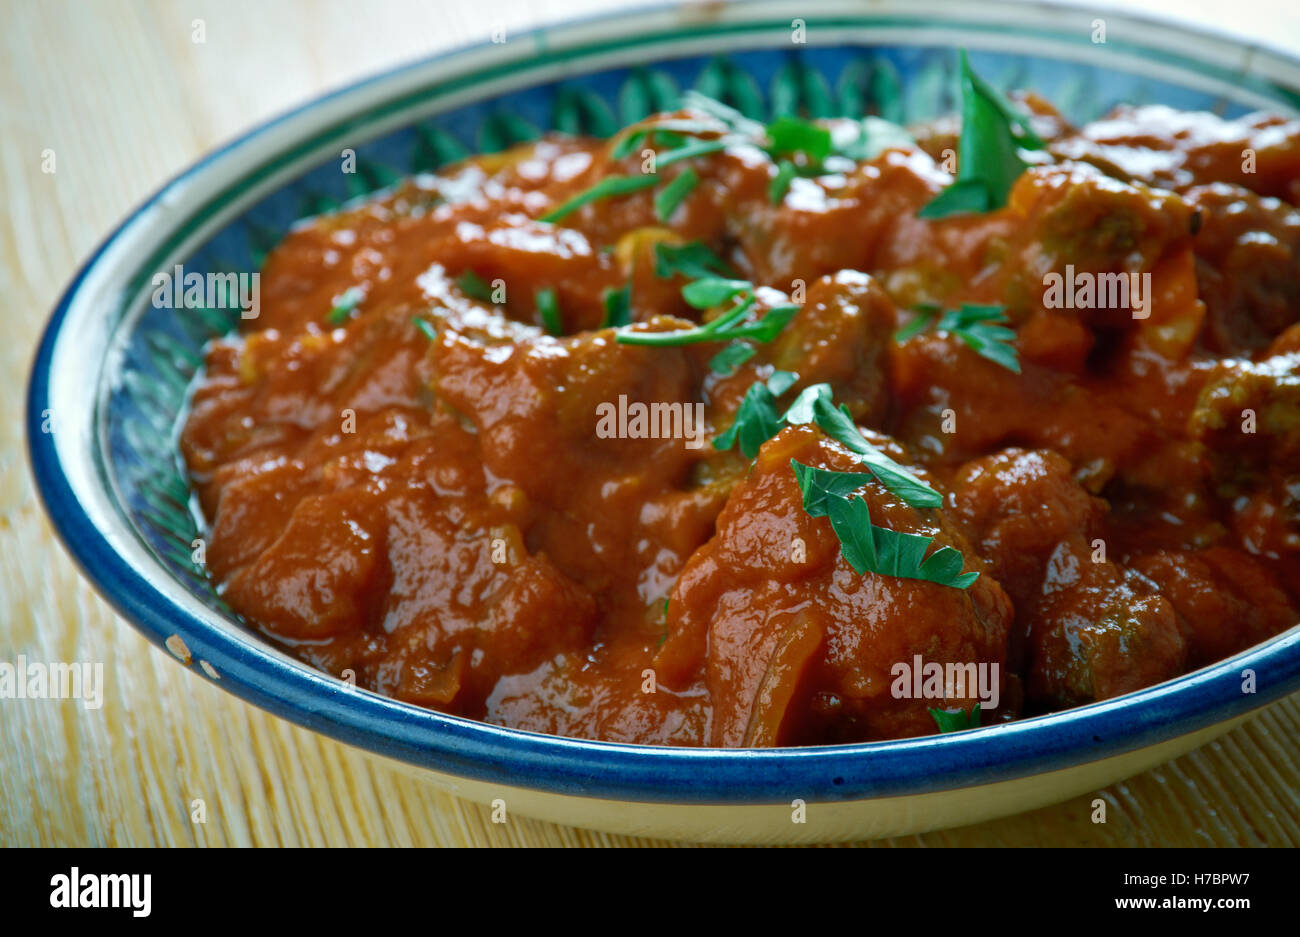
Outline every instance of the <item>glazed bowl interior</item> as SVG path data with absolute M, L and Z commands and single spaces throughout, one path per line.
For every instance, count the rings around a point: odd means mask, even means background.
M 108 238 L 63 296 L 38 353 L 29 398 L 30 456 L 42 495 L 59 533 L 90 579 L 131 622 L 206 678 L 269 710 L 364 749 L 451 776 L 590 798 L 643 803 L 750 804 L 853 800 L 939 792 L 1058 770 L 1139 749 L 1234 720 L 1300 686 L 1300 636 L 1295 629 L 1230 660 L 1122 698 L 1013 724 L 936 737 L 848 746 L 764 751 L 676 750 L 552 738 L 447 716 L 359 690 L 282 654 L 230 611 L 192 555 L 201 532 L 176 447 L 176 429 L 207 341 L 239 325 L 237 308 L 157 309 L 150 302 L 153 275 L 181 263 L 186 272 L 253 271 L 293 223 L 405 177 L 555 130 L 602 134 L 671 104 L 676 90 L 696 86 L 760 119 L 796 107 L 818 115 L 871 112 L 906 122 L 953 110 L 955 47 L 968 48 L 976 69 L 999 88 L 1033 88 L 1078 122 L 1099 116 L 1116 103 L 1159 103 L 1233 116 L 1261 107 L 1293 114 L 1300 105 L 1300 70 L 1284 55 L 1172 27 L 1108 14 L 1105 43 L 1094 42 L 1094 14 L 1051 5 L 914 3 L 820 3 L 801 4 L 802 40 L 787 4 L 749 4 L 723 9 L 658 9 L 555 27 L 407 66 L 317 101 L 271 122 L 212 155 L 167 185 Z M 340 154 L 355 150 L 356 173 L 340 173 Z M 1254 671 L 1254 693 L 1242 693 L 1242 671 Z

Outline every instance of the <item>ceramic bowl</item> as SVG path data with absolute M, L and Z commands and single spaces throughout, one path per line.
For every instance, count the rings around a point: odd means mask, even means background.
M 1201 745 L 1300 685 L 1300 631 L 1294 630 L 1216 665 L 1125 697 L 1012 724 L 914 740 L 803 749 L 687 750 L 586 742 L 516 731 L 443 715 L 355 688 L 282 654 L 229 612 L 191 556 L 197 531 L 187 482 L 175 455 L 175 428 L 205 342 L 238 322 L 227 309 L 162 310 L 149 303 L 152 274 L 182 263 L 187 271 L 252 270 L 295 220 L 473 152 L 496 150 L 548 130 L 602 134 L 672 103 L 680 89 L 698 87 L 759 118 L 801 106 L 816 114 L 873 112 L 904 122 L 953 109 L 955 47 L 967 47 L 976 69 L 999 87 L 1033 87 L 1078 120 L 1096 117 L 1117 102 L 1157 102 L 1233 115 L 1261 106 L 1294 114 L 1300 105 L 1300 66 L 1285 54 L 1163 23 L 1106 13 L 1105 43 L 1095 42 L 1098 13 L 1050 5 L 880 0 L 876 3 L 836 2 L 781 3 L 651 9 L 561 25 L 417 62 L 328 95 L 259 127 L 180 174 L 132 214 L 88 260 L 58 304 L 38 351 L 27 399 L 30 455 L 41 495 L 57 531 L 87 576 L 127 620 L 204 679 L 284 718 L 404 765 L 451 791 L 519 813 L 580 826 L 647 836 L 745 842 L 824 841 L 896 835 L 967 823 L 1047 804 L 1104 786 Z M 342 149 L 356 150 L 356 173 L 339 172 Z M 1254 674 L 1254 693 L 1242 693 L 1246 671 Z

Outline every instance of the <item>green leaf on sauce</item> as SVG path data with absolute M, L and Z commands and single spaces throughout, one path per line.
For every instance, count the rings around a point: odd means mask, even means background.
M 756 353 L 755 347 L 751 344 L 741 341 L 733 341 L 710 360 L 709 365 L 711 370 L 716 374 L 723 376 L 729 376 Z
M 653 173 L 639 176 L 609 176 L 543 215 L 540 220 L 546 222 L 558 221 L 587 204 L 604 198 L 624 195 L 653 186 L 659 181 Z
M 705 310 L 716 307 L 743 293 L 751 292 L 753 285 L 749 281 L 709 276 L 695 280 L 682 288 L 682 296 L 689 305 L 696 309 Z
M 903 342 L 933 326 L 934 331 L 952 334 L 974 350 L 979 355 L 1015 373 L 1022 373 L 1017 350 L 1012 343 L 1016 336 L 1015 331 L 1006 326 L 1007 319 L 1004 307 L 999 305 L 963 304 L 959 309 L 942 311 L 937 307 L 929 305 L 917 307 L 919 314 L 894 334 L 895 341 Z
M 699 175 L 693 168 L 687 167 L 655 196 L 654 203 L 656 215 L 660 220 L 666 222 L 670 220 L 675 210 L 697 185 L 699 181 Z
M 962 119 L 956 180 L 917 213 L 920 218 L 935 219 L 961 213 L 984 213 L 1003 207 L 1016 180 L 1028 166 L 1020 154 L 1021 150 L 1043 149 L 1045 145 L 1032 129 L 1027 116 L 1015 110 L 1005 98 L 972 71 L 966 51 L 962 49 L 960 56 Z
M 413 316 L 412 321 L 418 331 L 431 341 L 436 341 L 438 336 L 436 329 L 431 323 L 417 316 Z
M 797 174 L 797 167 L 787 160 L 780 160 L 777 164 L 777 172 L 770 182 L 768 192 L 770 203 L 777 204 L 782 202 L 793 180 Z
M 979 727 L 981 706 L 977 703 L 972 708 L 969 714 L 961 710 L 948 710 L 931 708 L 929 711 L 941 734 Z
M 547 287 L 536 291 L 536 307 L 543 327 L 547 333 L 553 336 L 560 336 L 564 334 L 562 318 L 555 289 Z
M 474 299 L 494 304 L 492 287 L 472 269 L 466 271 L 456 278 L 455 282 L 464 294 Z
M 766 126 L 768 144 L 766 148 L 772 155 L 803 154 L 813 163 L 820 164 L 832 151 L 832 136 L 830 130 L 823 126 L 792 116 L 780 116 Z
M 696 91 L 687 91 L 682 103 L 705 119 L 672 117 L 627 129 L 610 148 L 611 160 L 626 159 L 647 144 L 656 149 L 653 170 L 641 177 L 631 176 L 609 176 L 541 217 L 544 222 L 556 222 L 589 202 L 655 185 L 657 171 L 671 164 L 722 151 L 734 145 L 750 145 L 766 153 L 778 167 L 776 175 L 769 185 L 769 198 L 775 205 L 782 201 L 795 175 L 814 177 L 825 173 L 824 161 L 833 154 L 855 160 L 872 158 L 889 146 L 912 142 L 904 129 L 874 116 L 846 129 L 840 124 L 833 128 L 785 112 L 765 125 L 718 100 Z M 699 181 L 698 173 L 691 169 L 668 182 L 655 201 L 656 215 L 665 222 Z M 829 95 L 823 107 L 815 110 L 830 112 Z
M 833 135 L 834 153 L 857 162 L 873 160 L 888 148 L 906 148 L 915 144 L 912 136 L 901 126 L 878 117 L 869 116 L 841 130 L 838 126 Z
M 852 495 L 872 478 L 866 473 L 839 472 L 812 467 L 791 459 L 791 466 L 803 495 L 804 510 L 812 517 L 827 516 L 841 545 L 841 553 L 857 574 L 875 573 L 881 575 L 927 581 L 964 590 L 978 579 L 978 572 L 962 573 L 963 556 L 952 547 L 944 546 L 926 556 L 935 538 L 917 534 L 897 532 L 872 524 L 866 501 Z
M 785 422 L 792 424 L 814 423 L 828 435 L 859 456 L 861 462 L 868 467 L 876 479 L 897 497 L 913 507 L 932 508 L 942 505 L 942 497 L 933 488 L 868 441 L 858 429 L 847 408 L 842 405 L 837 409 L 832 402 L 831 387 L 827 384 L 819 384 L 805 388 L 784 415 Z
M 332 307 L 326 317 L 329 324 L 336 326 L 340 326 L 350 318 L 353 311 L 365 296 L 364 289 L 355 285 L 333 299 Z
M 695 241 L 682 245 L 673 245 L 661 241 L 654 244 L 655 266 L 655 276 L 667 279 L 677 274 L 692 279 L 698 279 L 718 276 L 727 277 L 731 276 L 731 271 L 725 261 L 708 248 L 703 242 Z
M 755 457 L 760 447 L 780 430 L 782 418 L 776 400 L 793 386 L 797 376 L 789 372 L 775 371 L 766 382 L 760 381 L 750 386 L 741 402 L 731 427 L 713 442 L 714 447 L 720 451 L 726 451 L 738 444 L 742 454 L 751 459 Z
M 607 289 L 604 294 L 603 299 L 605 314 L 602 328 L 621 327 L 632 323 L 630 306 L 631 292 L 631 283 L 619 289 Z

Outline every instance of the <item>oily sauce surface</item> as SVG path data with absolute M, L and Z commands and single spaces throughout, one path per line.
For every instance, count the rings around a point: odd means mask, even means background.
M 691 161 L 701 181 L 665 222 L 646 190 L 594 202 L 553 224 L 539 217 L 606 176 L 638 172 L 639 156 L 612 158 L 610 143 L 556 136 L 414 179 L 347 211 L 304 221 L 270 254 L 261 279 L 261 317 L 210 347 L 182 436 L 183 453 L 209 524 L 208 566 L 226 600 L 252 625 L 315 666 L 401 700 L 503 725 L 586 738 L 669 745 L 807 745 L 935 733 L 930 707 L 970 707 L 973 691 L 941 702 L 892 695 L 892 666 L 914 660 L 999 664 L 999 705 L 985 723 L 1116 696 L 1212 662 L 1295 625 L 1300 590 L 1300 125 L 1257 114 L 1234 122 L 1159 108 L 1126 109 L 1079 129 L 1029 97 L 1052 155 L 1020 176 L 1005 209 L 928 221 L 915 214 L 951 180 L 935 161 L 953 141 L 943 122 L 917 130 L 917 142 L 817 178 L 795 178 L 778 205 L 768 195 L 775 168 L 762 152 L 738 145 Z M 875 523 L 957 547 L 979 579 L 967 590 L 851 569 L 826 518 L 807 515 L 789 461 L 852 471 L 853 455 L 813 426 L 785 427 L 752 460 L 707 444 L 731 425 L 745 392 L 778 369 L 799 375 L 792 391 L 827 382 L 866 436 L 942 492 L 942 508 L 917 510 L 878 487 L 862 492 Z M 605 294 L 630 283 L 631 328 L 672 332 L 701 320 L 680 294 L 686 278 L 656 275 L 654 245 L 700 242 L 758 287 L 759 310 L 796 298 L 802 307 L 784 330 L 729 376 L 709 368 L 719 343 L 661 347 L 621 344 L 605 322 Z M 895 342 L 916 304 L 1000 303 L 1015 330 L 1021 373 L 999 367 L 953 335 L 932 330 Z M 597 432 L 599 406 L 620 402 L 703 404 L 702 448 L 680 438 L 606 438 Z M 1044 276 L 1073 273 L 1150 273 L 1148 311 L 1049 307 Z M 542 329 L 537 294 L 553 289 L 563 335 Z M 469 273 L 505 288 L 499 303 L 463 286 Z M 352 289 L 362 298 L 333 325 L 329 311 Z M 1244 149 L 1256 152 L 1255 172 L 1242 172 Z

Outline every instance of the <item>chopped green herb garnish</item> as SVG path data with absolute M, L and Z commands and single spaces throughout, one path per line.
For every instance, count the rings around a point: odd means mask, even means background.
M 752 448 L 756 452 L 759 445 L 776 434 L 784 424 L 799 425 L 812 423 L 855 454 L 874 478 L 899 499 L 916 508 L 933 508 L 942 505 L 942 497 L 932 487 L 867 440 L 858 429 L 847 408 L 842 405 L 837 409 L 833 403 L 830 385 L 823 383 L 807 387 L 798 395 L 785 412 L 774 420 L 765 419 L 768 411 L 739 409 L 736 420 L 726 434 L 715 441 L 715 448 L 730 448 L 730 444 L 722 447 L 723 440 L 733 440 L 739 436 L 753 440 L 759 432 L 766 433 Z M 765 399 L 762 381 L 750 387 L 746 395 L 753 393 L 760 399 Z M 763 417 L 753 427 L 737 426 L 746 417 L 752 418 Z
M 960 309 L 943 311 L 932 305 L 918 306 L 918 315 L 895 333 L 895 340 L 901 342 L 908 340 L 933 325 L 934 331 L 950 333 L 958 338 L 983 357 L 1015 373 L 1022 373 L 1017 350 L 1012 343 L 1017 334 L 1005 325 L 1007 319 L 1004 308 L 998 305 L 962 304 Z
M 546 332 L 553 336 L 559 336 L 564 334 L 562 319 L 555 290 L 549 287 L 538 290 L 536 294 L 536 306 L 542 324 Z
M 960 56 L 962 118 L 956 179 L 918 212 L 918 217 L 929 219 L 943 218 L 953 214 L 989 212 L 1003 207 L 1015 182 L 1028 165 L 1019 151 L 1044 149 L 1045 144 L 1032 129 L 1027 116 L 1016 111 L 1005 98 L 972 71 L 966 51 L 962 49 Z
M 754 458 L 762 444 L 780 431 L 782 418 L 776 402 L 797 380 L 797 375 L 777 370 L 766 382 L 759 381 L 750 386 L 741 402 L 731 427 L 713 442 L 714 447 L 720 451 L 727 451 L 739 442 L 740 451 L 748 458 Z
M 621 159 L 633 154 L 641 143 L 657 138 L 668 142 L 675 137 L 680 140 L 680 134 L 697 135 L 718 132 L 727 128 L 714 121 L 704 121 L 692 119 L 667 119 L 653 124 L 632 129 L 613 146 L 610 154 L 612 159 Z
M 873 160 L 888 148 L 912 146 L 915 141 L 902 126 L 874 116 L 868 116 L 848 128 L 836 127 L 833 133 L 833 146 L 836 154 L 858 162 Z
M 745 325 L 737 325 L 735 321 L 755 305 L 755 299 L 751 296 L 717 319 L 703 326 L 674 332 L 652 332 L 622 331 L 617 334 L 617 342 L 627 344 L 673 346 L 705 342 L 718 342 L 746 338 L 761 342 L 768 342 L 780 333 L 801 307 L 794 305 L 782 305 L 771 308 L 759 321 Z
M 655 196 L 654 202 L 656 215 L 660 220 L 666 222 L 670 220 L 675 210 L 697 185 L 699 181 L 699 175 L 694 169 L 687 167 Z
M 682 296 L 690 306 L 696 309 L 705 310 L 721 305 L 739 295 L 751 292 L 754 285 L 748 281 L 710 276 L 698 279 L 683 287 Z
M 768 192 L 770 201 L 775 204 L 782 202 L 793 180 L 797 174 L 797 167 L 792 163 L 786 160 L 780 160 L 777 165 L 777 172 L 770 182 Z
M 929 711 L 941 733 L 945 733 L 980 727 L 980 719 L 981 705 L 976 703 L 968 714 L 962 710 L 948 710 L 931 708 Z
M 662 646 L 669 636 L 669 630 L 667 626 L 667 621 L 669 613 L 669 605 L 671 596 L 666 596 L 663 602 L 663 616 L 665 624 L 665 629 L 658 641 L 656 646 Z
M 621 327 L 632 323 L 630 303 L 631 297 L 631 285 L 629 284 L 619 289 L 610 289 L 606 290 L 603 297 L 605 313 L 602 328 Z
M 941 312 L 939 307 L 932 304 L 919 304 L 912 309 L 918 313 L 907 324 L 895 331 L 893 338 L 895 342 L 903 343 L 920 334 L 931 326 Z
M 610 176 L 603 179 L 590 188 L 573 197 L 540 218 L 541 221 L 550 222 L 557 221 L 586 205 L 602 198 L 624 195 L 656 185 L 658 178 L 653 173 L 637 176 Z
M 340 326 L 350 318 L 353 311 L 365 296 L 364 289 L 355 285 L 333 299 L 332 307 L 327 315 L 328 323 L 335 326 Z
M 755 346 L 746 342 L 734 341 L 711 359 L 709 363 L 710 368 L 714 373 L 724 376 L 728 376 L 732 374 L 756 353 Z
M 802 154 L 815 164 L 820 164 L 832 151 L 832 136 L 830 130 L 820 125 L 791 116 L 781 116 L 768 124 L 765 130 L 769 142 L 768 151 L 774 155 Z
M 764 151 L 779 167 L 769 189 L 770 200 L 779 204 L 796 175 L 815 176 L 824 174 L 825 159 L 834 155 L 856 160 L 873 157 L 888 146 L 912 142 L 904 129 L 872 116 L 847 131 L 838 126 L 834 129 L 790 115 L 782 115 L 765 125 L 708 96 L 693 91 L 685 94 L 684 105 L 712 119 L 672 118 L 630 129 L 610 149 L 611 158 L 622 159 L 634 154 L 642 144 L 655 145 L 654 171 L 642 177 L 616 176 L 607 178 L 540 218 L 548 222 L 557 221 L 578 208 L 600 198 L 618 195 L 653 185 L 658 168 L 717 152 L 735 145 L 749 145 Z M 656 199 L 656 213 L 664 221 L 699 180 L 693 172 L 690 183 L 677 176 Z
M 466 271 L 456 278 L 456 282 L 461 291 L 471 298 L 490 303 L 495 303 L 492 286 L 471 269 Z
M 790 407 L 785 416 L 785 421 L 792 424 L 814 423 L 828 435 L 859 456 L 860 460 L 889 491 L 911 506 L 929 508 L 941 506 L 942 498 L 934 489 L 868 441 L 858 429 L 847 408 L 842 405 L 837 409 L 833 404 L 830 385 L 824 383 L 807 387 Z
M 692 89 L 685 92 L 683 96 L 683 105 L 689 109 L 702 112 L 725 124 L 730 130 L 746 137 L 757 138 L 763 134 L 764 128 L 762 124 L 745 116 L 739 111 L 714 98 Z
M 962 573 L 963 559 L 960 551 L 944 545 L 926 558 L 926 553 L 936 538 L 917 534 L 903 533 L 876 526 L 871 521 L 867 502 L 852 495 L 872 477 L 865 473 L 836 472 L 805 465 L 792 458 L 791 465 L 803 496 L 804 510 L 812 517 L 827 516 L 841 545 L 841 553 L 853 569 L 861 575 L 869 573 L 926 581 L 961 589 L 967 588 L 978 579 L 978 572 Z
M 707 278 L 716 276 L 727 277 L 732 273 L 726 263 L 699 240 L 682 245 L 669 244 L 661 241 L 654 244 L 655 264 L 655 275 L 661 278 L 668 278 L 678 274 L 693 279 Z
M 416 328 L 431 341 L 437 341 L 437 332 L 435 327 L 429 322 L 417 316 L 413 316 L 412 321 Z
M 714 140 L 696 140 L 657 155 L 655 163 L 657 169 L 684 160 L 720 151 L 737 142 L 734 138 L 725 137 Z

